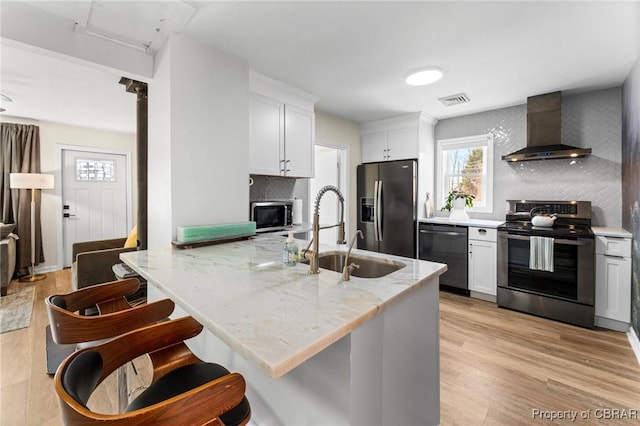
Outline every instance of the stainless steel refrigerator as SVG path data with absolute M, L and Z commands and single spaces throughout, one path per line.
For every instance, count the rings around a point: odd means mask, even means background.
M 358 219 L 358 229 L 364 233 L 364 239 L 358 239 L 358 248 L 362 249 L 412 258 L 416 258 L 417 210 L 416 204 L 417 198 L 417 160 L 402 160 L 398 161 L 362 164 L 357 167 Z

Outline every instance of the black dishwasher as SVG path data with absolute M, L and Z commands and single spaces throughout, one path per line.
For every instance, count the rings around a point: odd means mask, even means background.
M 441 289 L 463 294 L 469 295 L 468 284 L 468 256 L 467 252 L 468 238 L 468 230 L 466 226 L 432 224 L 420 223 L 419 228 L 419 259 L 424 260 L 447 264 L 448 268 L 447 272 L 440 276 L 440 285 Z

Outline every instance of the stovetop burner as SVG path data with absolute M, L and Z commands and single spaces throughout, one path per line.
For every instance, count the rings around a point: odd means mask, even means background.
M 591 229 L 591 203 L 586 201 L 540 201 L 518 200 L 507 200 L 506 222 L 498 227 L 498 231 L 506 231 L 513 234 L 540 236 L 575 238 L 580 237 L 593 238 L 593 233 Z M 557 218 L 552 227 L 541 227 L 532 225 L 530 211 L 535 208 L 539 212 L 547 214 L 555 214 Z
M 524 235 L 559 237 L 593 237 L 593 232 L 589 226 L 577 225 L 556 225 L 552 227 L 544 227 L 534 226 L 528 221 L 506 222 L 497 228 L 500 231 L 506 231 L 510 233 Z

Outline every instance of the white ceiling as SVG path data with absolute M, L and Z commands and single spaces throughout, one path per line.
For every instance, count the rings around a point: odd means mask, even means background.
M 93 1 L 87 11 L 87 1 L 22 2 L 69 22 L 69 32 L 80 16 L 110 36 L 120 37 L 130 43 L 151 44 L 149 55 L 157 51 L 169 31 L 176 31 L 246 59 L 253 69 L 319 96 L 318 109 L 359 122 L 422 111 L 438 119 L 525 103 L 527 96 L 560 90 L 568 94 L 621 85 L 639 56 L 640 5 L 639 1 L 602 1 L 512 1 L 314 2 L 181 2 L 175 1 L 135 2 Z M 122 73 L 41 54 L 2 40 L 0 92 L 14 98 L 12 103 L 1 102 L 9 115 L 131 132 L 135 131 L 135 97 L 117 83 Z M 439 66 L 446 72 L 442 80 L 426 87 L 408 87 L 403 80 L 408 72 L 424 66 Z M 471 103 L 445 108 L 436 98 L 466 92 Z

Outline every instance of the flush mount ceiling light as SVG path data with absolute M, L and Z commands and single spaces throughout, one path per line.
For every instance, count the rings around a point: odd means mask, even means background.
M 436 67 L 429 67 L 413 73 L 406 77 L 406 83 L 412 86 L 421 86 L 433 83 L 437 81 L 442 78 L 443 74 L 442 70 Z

